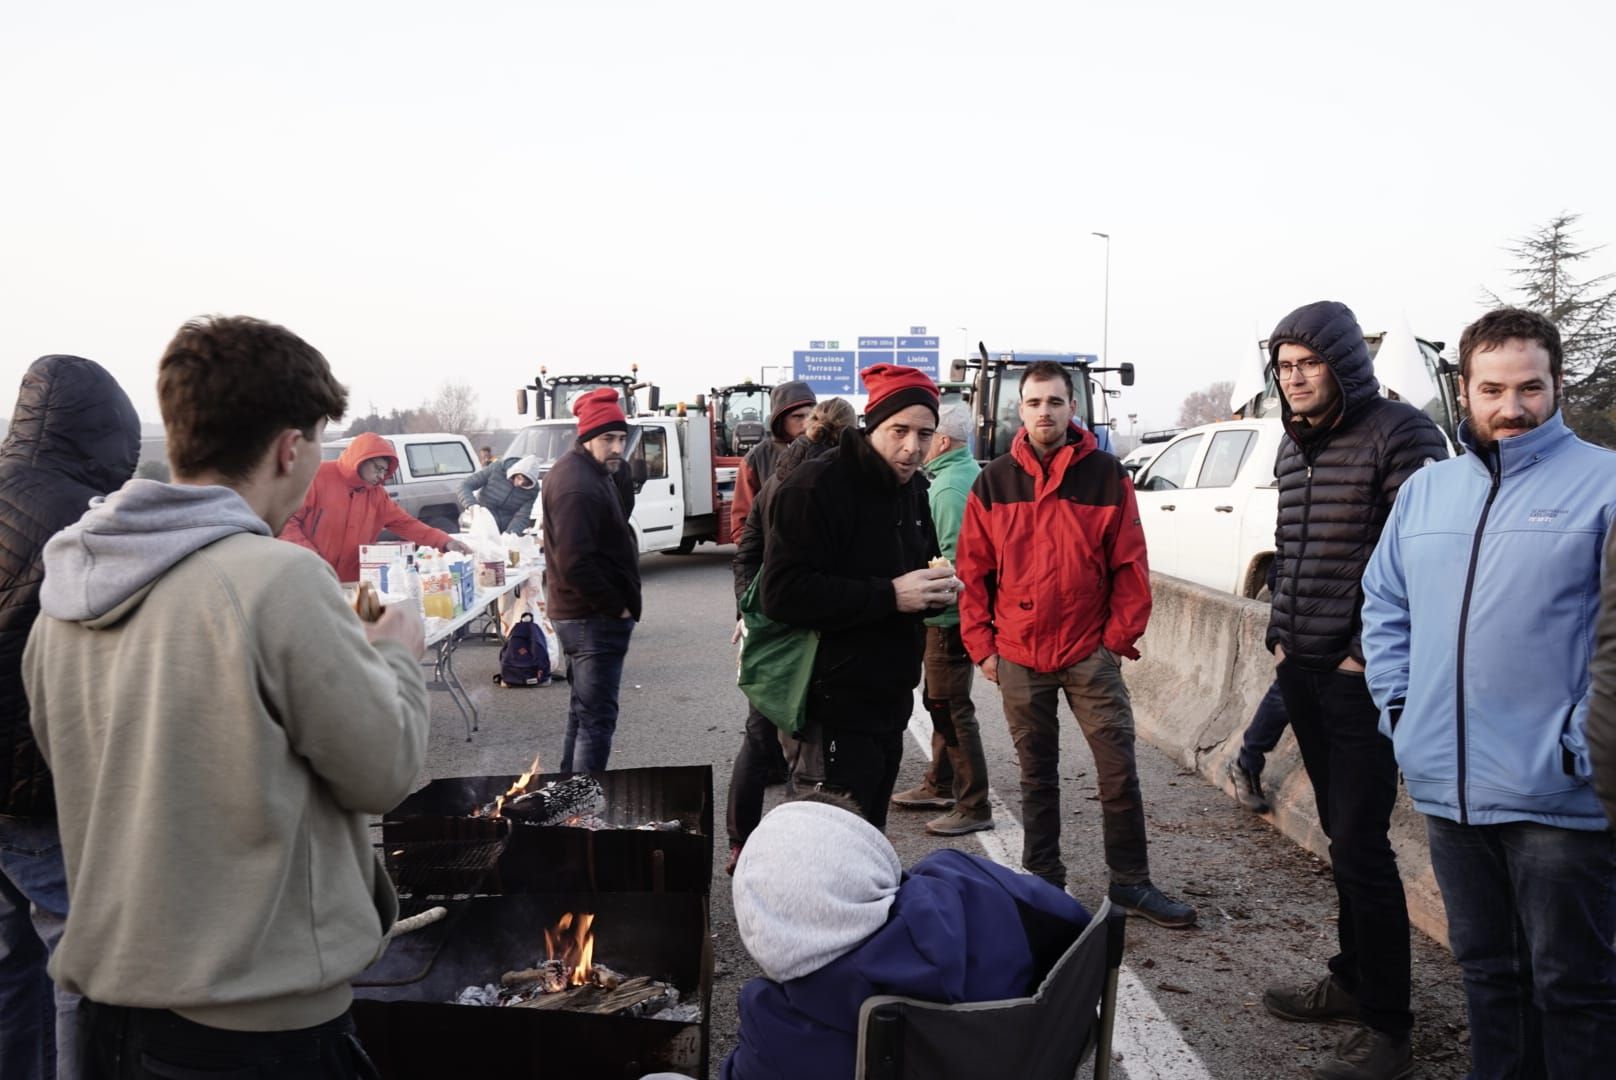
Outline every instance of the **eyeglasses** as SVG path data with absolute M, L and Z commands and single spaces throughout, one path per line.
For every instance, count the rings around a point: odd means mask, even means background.
M 1318 376 L 1320 372 L 1324 370 L 1326 363 L 1323 359 L 1316 357 L 1310 357 L 1297 363 L 1281 362 L 1276 364 L 1276 368 L 1279 378 L 1282 382 L 1289 382 L 1299 369 L 1304 377 L 1310 379 Z

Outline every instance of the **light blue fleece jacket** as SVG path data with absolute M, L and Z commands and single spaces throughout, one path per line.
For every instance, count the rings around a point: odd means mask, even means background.
M 1420 469 L 1403 485 L 1363 580 L 1362 638 L 1369 684 L 1413 802 L 1424 813 L 1476 826 L 1526 820 L 1581 831 L 1604 829 L 1607 821 L 1590 784 L 1584 734 L 1604 543 L 1616 511 L 1616 454 L 1578 440 L 1557 413 L 1536 429 L 1498 442 L 1496 454 L 1478 452 L 1468 421 L 1459 428 L 1466 455 Z

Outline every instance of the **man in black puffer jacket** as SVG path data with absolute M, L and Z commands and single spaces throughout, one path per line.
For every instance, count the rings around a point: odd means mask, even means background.
M 38 613 L 45 541 L 83 516 L 91 499 L 119 489 L 133 474 L 140 450 L 140 424 L 134 407 L 112 376 L 94 361 L 56 354 L 36 360 L 22 381 L 10 430 L 0 450 L 0 1077 L 45 1080 L 58 1074 L 49 1064 L 55 1059 L 63 1076 L 77 1076 L 74 1023 L 77 995 L 56 990 L 54 1037 L 47 960 L 66 924 L 67 886 L 58 833 L 52 779 L 34 740 L 21 675 L 22 652 Z
M 920 681 L 924 636 L 923 613 L 939 610 L 957 598 L 958 582 L 951 569 L 926 568 L 939 550 L 920 469 L 938 422 L 937 386 L 918 369 L 878 363 L 860 373 L 869 392 L 864 430 L 846 429 L 836 450 L 799 466 L 771 495 L 767 510 L 761 589 L 763 613 L 777 622 L 821 630 L 808 697 L 807 723 L 821 728 L 826 787 L 852 796 L 869 822 L 882 829 L 902 756 L 903 734 L 913 707 L 913 691 Z
M 1275 583 L 1266 641 L 1276 656 L 1278 679 L 1315 795 L 1321 826 L 1328 838 L 1339 903 L 1339 951 L 1322 980 L 1299 987 L 1271 987 L 1263 996 L 1268 1011 L 1286 1020 L 1360 1022 L 1315 1075 L 1334 1079 L 1401 1077 L 1411 1068 L 1410 951 L 1406 900 L 1387 832 L 1398 783 L 1391 743 L 1377 731 L 1379 715 L 1366 687 L 1361 641 L 1362 577 L 1401 484 L 1416 469 L 1449 453 L 1437 426 L 1414 406 L 1381 397 L 1365 337 L 1351 310 L 1337 302 L 1317 302 L 1285 316 L 1268 341 L 1283 400 L 1282 412 L 1287 435 L 1275 467 L 1279 486 Z

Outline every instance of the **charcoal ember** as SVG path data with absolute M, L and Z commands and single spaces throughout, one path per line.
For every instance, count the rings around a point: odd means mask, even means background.
M 592 814 L 604 807 L 604 790 L 600 782 L 592 777 L 582 775 L 559 781 L 553 781 L 542 788 L 507 800 L 503 808 L 503 816 L 521 822 L 538 825 L 553 825 L 565 823 L 567 819 Z
M 472 985 L 465 987 L 456 998 L 453 1003 L 459 1005 L 488 1006 L 496 1006 L 500 1004 L 500 988 L 496 985 L 491 983 L 482 986 Z
M 550 960 L 542 963 L 533 968 L 507 972 L 502 975 L 500 983 L 502 987 L 511 990 L 531 987 L 543 993 L 555 993 L 565 989 L 569 984 L 569 974 L 566 968 L 560 961 Z

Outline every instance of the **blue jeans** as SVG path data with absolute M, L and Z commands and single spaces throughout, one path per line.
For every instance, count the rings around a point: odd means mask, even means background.
M 554 621 L 557 635 L 569 665 L 570 704 L 559 771 L 598 771 L 606 769 L 618 717 L 620 682 L 628 644 L 635 625 L 633 618 L 594 617 Z
M 76 1011 L 80 997 L 53 985 L 45 966 L 65 927 L 68 904 L 65 870 L 55 821 L 0 816 L 0 1076 L 8 1080 L 49 1080 L 57 1076 L 77 1078 Z
M 1462 967 L 1470 1029 L 1473 1080 L 1548 1078 L 1569 1080 L 1605 1075 L 1616 1059 L 1616 839 L 1609 831 L 1578 831 L 1529 822 L 1468 827 L 1439 817 L 1427 817 L 1431 858 L 1448 916 L 1450 945 Z
M 1245 731 L 1238 757 L 1239 766 L 1253 776 L 1260 776 L 1265 766 L 1266 755 L 1277 746 L 1289 721 L 1280 684 L 1276 677 L 1263 697 Z

